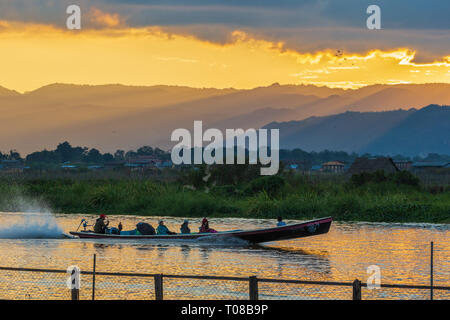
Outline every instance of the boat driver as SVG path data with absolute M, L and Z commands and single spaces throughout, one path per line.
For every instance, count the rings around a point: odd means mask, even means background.
M 94 227 L 94 231 L 95 233 L 104 234 L 106 233 L 107 227 L 109 225 L 109 221 L 108 220 L 106 220 L 106 216 L 105 214 L 100 214 L 99 218 L 96 221 Z M 105 219 L 106 221 L 105 223 Z

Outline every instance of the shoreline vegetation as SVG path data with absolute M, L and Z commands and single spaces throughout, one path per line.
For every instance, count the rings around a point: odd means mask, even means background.
M 418 178 L 406 171 L 401 171 L 394 174 L 386 174 L 382 171 L 349 176 L 341 175 L 325 175 L 315 180 L 309 176 L 290 171 L 273 176 L 260 176 L 258 165 L 236 165 L 215 167 L 199 166 L 192 170 L 186 170 L 172 174 L 172 179 L 125 176 L 91 176 L 82 178 L 75 174 L 49 178 L 35 177 L 12 177 L 4 176 L 0 178 L 0 211 L 7 212 L 23 211 L 27 206 L 36 207 L 49 207 L 53 212 L 68 213 L 104 214 L 155 216 L 196 217 L 227 217 L 276 219 L 277 215 L 286 219 L 308 219 L 331 216 L 337 221 L 450 223 L 450 187 L 423 187 Z M 34 205 L 27 204 L 28 198 Z

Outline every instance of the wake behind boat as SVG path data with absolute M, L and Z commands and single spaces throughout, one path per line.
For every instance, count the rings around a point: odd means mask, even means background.
M 218 239 L 237 238 L 252 243 L 261 243 L 299 238 L 323 234 L 328 232 L 332 222 L 332 218 L 328 217 L 300 223 L 276 227 L 252 230 L 236 230 L 213 233 L 194 233 L 184 234 L 162 235 L 140 235 L 118 234 L 106 234 L 94 233 L 93 231 L 69 232 L 74 236 L 84 239 L 121 239 L 125 240 L 130 239 L 147 239 L 170 240 L 194 240 L 202 238 Z

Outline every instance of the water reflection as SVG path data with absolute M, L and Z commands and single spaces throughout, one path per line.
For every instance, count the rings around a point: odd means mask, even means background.
M 317 251 L 309 250 L 300 248 L 292 247 L 282 247 L 284 246 L 277 247 L 266 245 L 260 244 L 257 244 L 249 246 L 249 248 L 277 252 L 283 255 L 304 255 L 323 256 L 327 256 L 328 254 L 327 250 Z
M 145 251 L 151 251 L 155 250 L 155 247 L 154 246 L 142 245 L 140 246 L 135 246 L 136 250 Z
M 185 261 L 188 260 L 191 250 L 191 247 L 187 245 L 181 245 L 180 247 L 180 251 Z
M 291 263 L 295 263 L 299 268 L 304 269 L 301 273 L 309 273 L 313 272 L 317 275 L 328 276 L 331 274 L 331 266 L 327 251 L 316 251 L 308 250 L 292 247 L 276 247 L 260 245 L 254 245 L 250 248 L 257 251 L 250 251 L 249 254 L 266 254 L 268 257 L 273 258 L 277 261 L 277 269 L 279 277 L 283 276 L 283 268 L 286 264 L 286 257 Z
M 157 250 L 157 255 L 159 259 L 160 257 L 160 259 L 164 257 L 164 253 L 169 249 L 169 246 L 165 245 L 158 245 L 156 246 Z
M 209 248 L 204 246 L 201 246 L 199 249 L 200 253 L 200 257 L 201 257 L 203 263 L 207 263 L 210 255 L 211 251 L 213 248 Z
M 94 247 L 97 254 L 100 254 L 104 252 L 105 247 L 109 246 L 108 245 L 101 243 L 94 243 L 93 246 Z
M 367 277 L 366 268 L 373 263 L 381 267 L 383 283 L 429 284 L 429 242 L 434 240 L 435 256 L 435 285 L 450 285 L 450 252 L 449 247 L 450 225 L 431 226 L 406 224 L 333 223 L 329 233 L 315 237 L 278 242 L 262 245 L 215 244 L 198 242 L 177 242 L 163 243 L 133 240 L 126 241 L 66 239 L 0 239 L 0 265 L 38 268 L 65 269 L 71 264 L 77 265 L 83 270 L 90 270 L 92 266 L 93 254 L 97 254 L 97 268 L 102 271 L 233 276 L 247 277 L 255 273 L 258 277 L 271 278 L 342 281 L 353 281 L 356 277 L 364 281 Z M 273 220 L 262 220 L 228 219 L 224 218 L 211 221 L 217 229 L 222 230 L 262 228 L 273 225 Z M 79 223 L 80 216 L 74 215 L 57 215 L 56 220 L 65 233 L 74 230 Z M 0 213 L 0 226 L 15 220 L 20 214 L 9 215 Z M 134 225 L 144 217 L 121 217 L 123 224 Z M 163 218 L 170 228 L 181 223 L 184 218 Z M 151 223 L 159 217 L 147 219 Z M 3 278 L 0 271 L 0 283 Z

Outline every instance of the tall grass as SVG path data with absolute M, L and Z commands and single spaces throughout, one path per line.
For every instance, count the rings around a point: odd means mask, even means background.
M 14 180 L 0 179 L 0 211 L 17 211 L 19 207 L 15 203 L 19 197 L 24 196 L 44 202 L 55 212 L 74 213 L 96 213 L 179 216 L 188 217 L 212 216 L 258 218 L 273 218 L 280 216 L 289 219 L 304 219 L 325 216 L 333 216 L 336 220 L 349 221 L 420 222 L 450 222 L 450 190 L 434 194 L 422 188 L 392 184 L 391 182 L 379 183 L 369 183 L 360 187 L 350 186 L 347 182 L 319 181 L 309 181 L 304 176 L 287 177 L 279 192 L 268 192 L 258 189 L 254 184 L 215 189 L 189 190 L 174 182 L 164 183 L 147 180 L 119 179 L 49 179 Z

